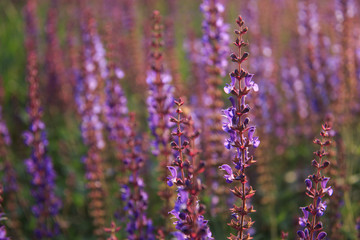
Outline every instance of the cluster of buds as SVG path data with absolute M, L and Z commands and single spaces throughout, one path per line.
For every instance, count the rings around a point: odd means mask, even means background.
M 205 207 L 199 203 L 198 197 L 203 187 L 199 177 L 200 173 L 204 172 L 204 162 L 196 160 L 199 152 L 195 145 L 195 139 L 199 136 L 199 132 L 195 130 L 191 118 L 182 118 L 183 110 L 182 112 L 181 106 L 185 103 L 180 99 L 179 101 L 175 101 L 177 108 L 177 117 L 171 117 L 169 120 L 177 125 L 177 130 L 172 132 L 172 136 L 178 139 L 171 142 L 171 147 L 177 154 L 177 158 L 173 161 L 172 166 L 167 166 L 172 176 L 169 176 L 167 182 L 170 187 L 175 184 L 177 187 L 178 195 L 174 208 L 170 213 L 178 220 L 174 223 L 178 232 L 172 233 L 178 239 L 191 239 L 198 240 L 213 239 L 211 232 L 207 224 L 208 221 L 204 219 Z M 186 133 L 181 128 L 182 124 L 186 126 Z M 181 173 L 178 177 L 178 169 L 179 169 Z M 187 140 L 182 139 L 185 136 Z M 186 153 L 188 157 L 184 157 Z
M 249 126 L 250 120 L 247 116 L 250 111 L 250 106 L 245 101 L 247 96 L 251 90 L 258 91 L 258 85 L 252 81 L 253 75 L 244 70 L 241 65 L 248 57 L 248 53 L 241 53 L 242 48 L 247 45 L 242 38 L 244 34 L 248 31 L 248 27 L 244 27 L 244 22 L 240 16 L 236 21 L 239 29 L 234 31 L 237 37 L 234 43 L 238 50 L 238 54 L 231 53 L 231 60 L 239 66 L 230 75 L 232 81 L 223 88 L 225 92 L 232 95 L 230 99 L 232 106 L 223 111 L 226 120 L 223 124 L 223 130 L 229 134 L 229 138 L 225 140 L 224 146 L 228 149 L 236 149 L 235 157 L 232 162 L 235 166 L 235 170 L 229 164 L 224 164 L 219 168 L 227 173 L 223 176 L 229 184 L 235 181 L 240 183 L 240 186 L 230 190 L 234 195 L 241 200 L 241 206 L 234 206 L 231 210 L 233 218 L 229 225 L 237 231 L 237 236 L 231 235 L 229 239 L 243 240 L 244 239 L 251 239 L 250 233 L 244 233 L 250 229 L 254 222 L 250 218 L 249 214 L 255 212 L 250 202 L 251 197 L 255 194 L 255 190 L 249 185 L 245 170 L 256 162 L 252 156 L 249 156 L 249 147 L 256 148 L 260 145 L 259 138 L 255 136 L 255 126 Z
M 305 229 L 297 232 L 298 236 L 303 240 L 312 240 L 314 239 L 319 240 L 324 239 L 328 235 L 323 231 L 323 224 L 319 219 L 324 213 L 327 207 L 327 202 L 322 200 L 326 195 L 331 196 L 333 193 L 333 189 L 329 186 L 328 188 L 327 184 L 330 178 L 323 176 L 321 171 L 325 169 L 330 165 L 329 161 L 323 158 L 329 155 L 325 148 L 331 144 L 330 137 L 331 126 L 326 123 L 322 126 L 322 130 L 320 134 L 323 140 L 315 139 L 314 143 L 320 146 L 320 150 L 313 153 L 319 158 L 312 161 L 312 166 L 316 169 L 314 174 L 307 176 L 309 177 L 305 180 L 306 188 L 306 195 L 313 199 L 312 203 L 305 207 L 300 208 L 303 213 L 303 217 L 299 217 L 299 225 Z

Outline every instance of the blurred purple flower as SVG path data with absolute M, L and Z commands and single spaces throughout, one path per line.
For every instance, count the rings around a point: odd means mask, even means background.
M 11 238 L 7 237 L 7 233 L 5 227 L 6 226 L 1 226 L 0 229 L 0 240 L 11 240 L 9 239 Z

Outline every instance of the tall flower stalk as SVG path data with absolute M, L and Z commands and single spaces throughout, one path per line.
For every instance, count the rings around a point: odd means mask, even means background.
M 220 210 L 215 207 L 219 207 L 219 197 L 224 195 L 222 191 L 224 188 L 218 187 L 218 180 L 217 167 L 223 163 L 224 155 L 223 141 L 225 137 L 221 128 L 221 123 L 222 119 L 219 113 L 223 107 L 223 102 L 221 98 L 221 90 L 219 89 L 222 83 L 222 79 L 225 75 L 228 64 L 227 57 L 229 50 L 229 35 L 228 33 L 229 25 L 224 23 L 223 14 L 225 7 L 219 0 L 204 0 L 200 7 L 204 17 L 202 26 L 203 30 L 202 45 L 202 56 L 204 63 L 204 68 L 206 72 L 206 77 L 205 82 L 207 87 L 206 91 L 205 102 L 206 111 L 204 111 L 205 126 L 210 126 L 202 129 L 204 133 L 204 158 L 207 162 L 206 174 L 207 176 L 207 185 L 212 186 L 208 188 L 210 192 L 212 201 L 212 212 L 215 213 Z
M 128 149 L 128 153 L 124 159 L 124 164 L 127 170 L 128 169 L 130 174 L 127 183 L 123 185 L 121 189 L 123 202 L 125 200 L 125 211 L 127 211 L 128 220 L 127 223 L 126 230 L 128 234 L 128 240 L 134 240 L 147 239 L 152 240 L 154 239 L 152 221 L 146 217 L 146 212 L 148 205 L 148 195 L 145 190 L 145 184 L 143 179 L 141 176 L 144 165 L 144 159 L 140 152 L 139 145 L 141 146 L 140 142 L 136 138 L 135 126 L 136 122 L 136 118 L 134 114 L 130 114 L 130 132 L 127 143 Z
M 23 134 L 26 143 L 31 149 L 31 157 L 25 161 L 26 169 L 32 177 L 32 187 L 31 191 L 36 203 L 32 207 L 33 213 L 37 219 L 37 226 L 35 232 L 37 239 L 50 238 L 59 233 L 59 227 L 56 222 L 55 218 L 59 211 L 61 206 L 61 201 L 55 194 L 55 173 L 51 159 L 47 154 L 47 148 L 48 142 L 45 131 L 45 125 L 42 119 L 42 111 L 41 107 L 39 83 L 37 63 L 37 48 L 35 30 L 35 15 L 36 5 L 35 1 L 29 0 L 26 6 L 26 32 L 27 68 L 27 81 L 29 85 L 28 94 L 29 98 L 28 113 L 30 121 L 30 129 Z
M 107 36 L 108 34 L 107 43 L 108 77 L 106 80 L 106 85 L 105 89 L 106 93 L 105 116 L 106 122 L 106 127 L 109 133 L 108 136 L 110 141 L 114 146 L 117 159 L 121 165 L 123 160 L 126 149 L 126 145 L 127 137 L 129 136 L 130 130 L 128 126 L 129 122 L 127 102 L 127 99 L 121 86 L 119 82 L 124 76 L 124 73 L 121 69 L 117 68 L 114 61 L 115 59 L 114 53 L 115 47 L 111 40 L 112 40 L 111 35 L 113 37 L 111 25 L 107 25 Z M 120 167 L 120 171 L 122 174 L 124 170 L 123 166 Z
M 227 164 L 220 166 L 220 169 L 226 172 L 224 177 L 228 183 L 236 182 L 241 185 L 230 190 L 235 196 L 241 200 L 241 205 L 230 208 L 233 218 L 229 224 L 233 228 L 237 231 L 236 235 L 231 234 L 230 239 L 238 240 L 251 239 L 250 233 L 248 231 L 254 223 L 249 215 L 255 211 L 250 202 L 251 197 L 255 194 L 255 190 L 249 185 L 246 173 L 246 169 L 256 162 L 249 152 L 249 148 L 257 148 L 260 143 L 259 138 L 254 136 L 255 132 L 255 126 L 249 126 L 250 120 L 248 116 L 251 107 L 246 103 L 246 98 L 251 90 L 258 91 L 258 85 L 252 81 L 253 74 L 251 74 L 242 68 L 242 64 L 248 57 L 248 52 L 242 53 L 242 48 L 247 45 L 243 40 L 243 36 L 249 30 L 244 25 L 243 19 L 239 16 L 236 21 L 239 29 L 234 31 L 237 37 L 234 43 L 238 50 L 238 54 L 232 53 L 231 56 L 232 62 L 237 63 L 237 67 L 230 75 L 232 81 L 223 88 L 225 92 L 232 95 L 230 99 L 232 106 L 222 111 L 226 120 L 223 123 L 223 130 L 229 134 L 229 138 L 225 140 L 225 147 L 228 149 L 235 149 L 236 153 L 232 162 L 235 166 L 234 168 Z
M 4 192 L 6 195 L 6 200 L 4 204 L 5 205 L 10 217 L 10 220 L 8 225 L 11 230 L 11 233 L 20 239 L 21 231 L 21 225 L 17 211 L 17 207 L 19 206 L 17 202 L 17 194 L 19 189 L 17 177 L 17 174 L 14 168 L 14 165 L 9 156 L 9 149 L 11 144 L 11 140 L 7 125 L 3 116 L 3 110 L 2 105 L 4 98 L 4 90 L 1 84 L 0 89 L 0 143 L 0 158 L 4 165 L 4 175 L 3 180 L 4 186 Z
M 319 219 L 324 213 L 327 207 L 327 202 L 322 200 L 326 195 L 331 196 L 333 193 L 333 189 L 329 186 L 328 188 L 327 184 L 330 179 L 329 177 L 325 177 L 322 173 L 322 170 L 326 169 L 330 164 L 330 162 L 324 158 L 329 154 L 325 149 L 331 144 L 330 137 L 331 126 L 327 123 L 322 126 L 322 130 L 320 133 L 322 140 L 316 139 L 315 138 L 314 143 L 320 146 L 320 150 L 313 153 L 317 158 L 312 161 L 312 166 L 316 168 L 314 174 L 307 176 L 309 177 L 305 180 L 306 188 L 306 194 L 312 199 L 312 203 L 305 207 L 299 208 L 303 211 L 303 216 L 299 218 L 299 225 L 305 229 L 303 230 L 299 230 L 297 233 L 301 240 L 312 240 L 314 239 L 319 240 L 324 239 L 328 235 L 323 231 L 323 224 Z
M 149 127 L 154 138 L 153 145 L 153 154 L 158 157 L 160 168 L 160 181 L 165 182 L 167 175 L 167 171 L 166 167 L 171 163 L 172 156 L 170 147 L 168 143 L 170 139 L 170 135 L 173 124 L 168 121 L 173 101 L 173 87 L 171 84 L 171 76 L 164 71 L 163 62 L 162 45 L 163 47 L 162 38 L 163 25 L 161 23 L 161 17 L 159 11 L 154 11 L 153 16 L 152 39 L 152 48 L 151 57 L 152 63 L 151 68 L 148 72 L 146 81 L 149 87 L 149 92 L 147 100 L 147 104 L 149 115 Z M 159 195 L 163 200 L 164 202 L 163 208 L 161 212 L 164 219 L 166 219 L 169 211 L 171 210 L 170 199 L 173 194 L 166 186 L 160 186 Z M 165 227 L 162 231 L 164 236 L 169 234 L 170 228 L 169 224 L 165 224 Z
M 45 28 L 46 32 L 47 47 L 46 52 L 46 60 L 45 60 L 47 75 L 47 95 L 48 102 L 52 104 L 53 107 L 60 107 L 64 111 L 69 110 L 68 106 L 72 104 L 72 91 L 69 79 L 67 79 L 65 75 L 64 56 L 61 50 L 60 43 L 59 39 L 57 35 L 58 17 L 57 9 L 58 7 L 58 1 L 52 0 L 51 2 L 51 6 L 48 11 L 48 14 Z M 61 104 L 57 104 L 60 102 Z
M 105 105 L 103 79 L 107 78 L 107 69 L 104 49 L 96 30 L 95 20 L 88 12 L 84 18 L 82 37 L 83 41 L 82 60 L 82 76 L 80 76 L 77 88 L 77 98 L 78 110 L 82 118 L 81 127 L 82 137 L 85 144 L 88 148 L 87 154 L 83 159 L 86 171 L 87 187 L 88 191 L 88 197 L 90 200 L 89 207 L 89 211 L 92 218 L 95 228 L 94 232 L 100 239 L 103 234 L 103 229 L 105 222 L 106 209 L 105 202 L 106 193 L 103 166 L 102 150 L 105 148 L 105 142 L 103 134 L 104 123 L 102 118 Z
M 167 184 L 170 186 L 176 185 L 178 194 L 174 209 L 170 212 L 177 221 L 174 222 L 178 231 L 172 234 L 178 239 L 197 240 L 213 239 L 212 234 L 207 224 L 208 221 L 204 219 L 205 207 L 201 204 L 199 204 L 199 197 L 200 191 L 204 188 L 198 175 L 205 170 L 205 165 L 203 161 L 199 161 L 197 158 L 199 151 L 195 145 L 195 139 L 200 135 L 194 128 L 194 124 L 191 118 L 182 118 L 183 112 L 181 108 L 184 103 L 180 98 L 179 101 L 175 101 L 177 108 L 176 112 L 178 116 L 169 118 L 171 122 L 176 123 L 177 129 L 172 134 L 175 139 L 171 143 L 172 148 L 177 152 L 177 157 L 168 168 L 171 174 L 168 178 Z M 183 132 L 182 125 L 186 123 L 187 132 Z M 179 178 L 177 172 L 179 168 L 181 173 Z M 184 140 L 183 136 L 186 136 L 187 140 Z M 184 157 L 187 152 L 188 158 Z

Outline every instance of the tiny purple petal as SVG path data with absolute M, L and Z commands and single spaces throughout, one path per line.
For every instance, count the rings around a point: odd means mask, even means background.
M 317 237 L 316 240 L 320 240 L 325 238 L 327 236 L 326 232 L 320 232 Z
M 307 188 L 311 189 L 312 187 L 312 181 L 310 179 L 306 179 L 305 182 Z
M 177 176 L 177 172 L 176 168 L 172 167 L 173 166 L 168 166 L 168 168 L 171 174 L 172 175 L 166 178 L 168 179 L 167 183 L 170 187 L 173 186 L 173 185 L 176 181 Z
M 304 232 L 300 230 L 301 231 L 297 231 L 297 235 L 302 239 L 305 239 L 305 233 Z
M 225 178 L 227 183 L 231 183 L 234 179 L 232 168 L 228 165 L 227 164 L 223 164 L 223 165 L 219 167 L 222 170 L 226 171 L 228 173 L 224 175 L 224 179 Z

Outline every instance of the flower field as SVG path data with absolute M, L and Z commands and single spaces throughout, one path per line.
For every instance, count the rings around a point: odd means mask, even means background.
M 360 240 L 360 2 L 355 0 L 52 0 L 1 0 L 0 5 L 0 240 L 52 239 L 97 240 L 146 240 L 159 239 L 196 240 L 217 239 L 246 240 L 251 239 Z

